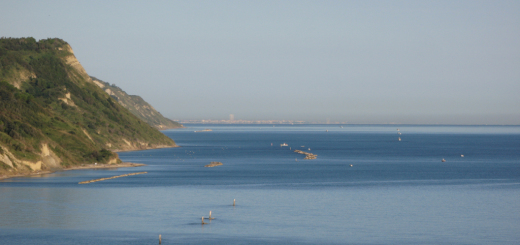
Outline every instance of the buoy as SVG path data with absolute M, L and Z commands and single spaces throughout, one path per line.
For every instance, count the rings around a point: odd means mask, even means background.
M 461 157 L 464 157 L 464 155 L 461 155 Z
M 233 205 L 234 207 L 235 205 L 235 200 L 234 198 Z
M 351 165 L 350 163 L 350 167 L 353 167 L 352 163 Z
M 159 243 L 160 245 L 162 241 L 161 237 L 161 233 L 159 236 Z

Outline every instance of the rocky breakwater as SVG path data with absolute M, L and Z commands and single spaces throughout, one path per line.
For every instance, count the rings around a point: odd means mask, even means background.
M 299 150 L 297 150 L 293 151 L 300 154 L 304 154 L 305 156 L 306 157 L 303 159 L 308 160 L 316 159 L 317 157 L 317 155 L 307 152 L 306 152 Z
M 125 174 L 117 176 L 112 176 L 112 177 L 96 179 L 87 181 L 80 182 L 77 184 L 86 184 L 101 181 L 113 179 L 117 178 L 130 176 L 142 174 L 146 174 L 148 172 L 136 172 L 138 173 L 133 173 Z
M 219 162 L 211 162 L 210 164 L 203 166 L 206 167 L 213 167 L 223 165 L 223 163 Z

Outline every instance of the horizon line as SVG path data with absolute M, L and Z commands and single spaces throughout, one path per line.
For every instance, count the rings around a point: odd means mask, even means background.
M 232 122 L 215 122 L 218 121 L 229 121 L 227 120 L 207 120 L 211 122 L 200 122 L 201 120 L 197 120 L 198 122 L 195 122 L 195 120 L 189 120 L 189 122 L 181 120 L 173 120 L 182 124 L 220 124 L 224 125 L 229 124 L 258 125 L 305 125 L 309 124 L 320 125 L 406 125 L 443 126 L 520 126 L 520 124 L 478 124 L 456 123 L 398 123 L 394 122 L 380 123 L 364 123 L 342 122 L 306 122 L 308 121 L 288 122 L 289 120 L 285 120 L 286 122 L 240 122 L 236 121 Z M 277 120 L 257 120 L 260 121 L 279 121 Z

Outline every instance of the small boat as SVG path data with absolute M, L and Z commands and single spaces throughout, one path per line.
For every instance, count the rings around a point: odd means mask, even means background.
M 400 131 L 399 133 L 398 131 L 398 135 L 401 135 Z
M 398 141 L 401 141 L 401 138 L 399 136 Z
M 461 155 L 461 157 L 464 157 L 464 155 Z
M 288 144 L 284 143 L 283 144 L 279 145 L 283 147 L 284 146 L 288 146 Z
M 446 162 L 446 160 L 444 158 L 440 161 L 445 162 Z
M 328 132 L 328 130 L 325 131 Z
M 309 152 L 311 149 L 312 148 L 308 148 Z

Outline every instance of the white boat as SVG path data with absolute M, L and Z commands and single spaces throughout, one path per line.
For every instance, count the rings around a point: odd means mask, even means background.
M 398 141 L 401 141 L 401 138 L 399 136 Z
M 446 162 L 446 160 L 444 158 L 440 161 L 445 162 Z
M 279 145 L 283 147 L 284 146 L 288 146 L 288 144 L 284 143 L 283 144 Z

